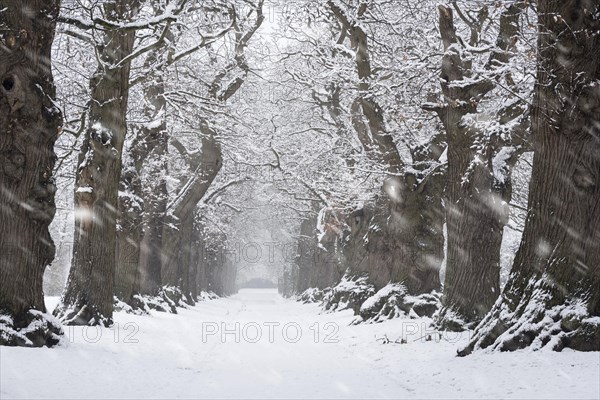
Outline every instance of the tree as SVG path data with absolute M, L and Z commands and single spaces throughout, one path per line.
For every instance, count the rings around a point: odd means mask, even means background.
M 120 265 L 126 267 L 118 270 L 120 282 L 117 291 L 120 296 L 131 299 L 142 285 L 143 276 L 138 272 L 138 259 L 140 234 L 134 235 L 138 210 L 130 213 L 131 220 L 125 220 L 117 243 L 118 191 L 121 179 L 123 151 L 127 129 L 126 113 L 130 110 L 128 102 L 131 86 L 131 71 L 132 63 L 146 53 L 162 49 L 164 43 L 170 40 L 170 27 L 184 11 L 193 10 L 193 5 L 188 6 L 188 0 L 181 0 L 166 4 L 159 2 L 114 0 L 86 9 L 91 18 L 63 17 L 62 21 L 81 30 L 99 33 L 100 41 L 96 42 L 93 35 L 72 32 L 68 33 L 94 45 L 98 63 L 97 70 L 90 82 L 91 89 L 86 132 L 78 166 L 75 199 L 77 214 L 72 264 L 67 287 L 60 305 L 55 312 L 66 324 L 111 324 L 114 289 L 114 278 L 118 257 Z M 138 184 L 134 166 L 125 176 L 132 187 L 122 187 L 130 193 L 134 185 Z M 156 130 L 160 132 L 160 110 L 149 110 L 157 114 L 159 125 Z M 186 56 L 188 51 L 173 57 L 172 62 Z M 129 240 L 135 243 L 131 246 L 116 246 Z M 138 150 L 138 169 L 143 156 Z M 141 31 L 154 31 L 150 34 L 136 34 Z M 159 61 L 157 70 L 167 65 Z M 94 17 L 98 12 L 105 17 Z M 164 149 L 164 141 L 159 148 Z
M 525 137 L 528 123 L 527 107 L 518 96 L 506 100 L 507 106 L 502 107 L 493 117 L 497 122 L 493 124 L 479 124 L 477 115 L 484 113 L 480 105 L 503 78 L 512 91 L 518 92 L 507 67 L 520 32 L 519 18 L 527 3 L 518 1 L 502 8 L 495 46 L 481 67 L 474 64 L 472 51 L 481 45 L 482 30 L 490 12 L 488 6 L 482 6 L 475 18 L 464 14 L 454 1 L 453 7 L 468 26 L 471 34 L 467 45 L 457 32 L 452 7 L 439 6 L 439 25 L 445 52 L 443 57 L 440 78 L 443 100 L 435 103 L 424 103 L 423 109 L 437 113 L 444 128 L 448 145 L 445 205 L 446 220 L 448 233 L 447 266 L 444 289 L 444 310 L 439 314 L 438 324 L 447 329 L 462 329 L 463 325 L 478 322 L 492 306 L 500 293 L 500 251 L 504 227 L 508 220 L 509 204 L 512 193 L 510 175 L 521 154 L 527 149 Z
M 56 157 L 54 146 L 62 124 L 61 112 L 55 105 L 55 88 L 50 65 L 51 59 L 51 50 L 60 1 L 25 0 L 5 2 L 0 7 L 0 130 L 2 134 L 0 140 L 0 237 L 1 244 L 0 259 L 0 345 L 44 346 L 56 344 L 62 331 L 60 327 L 46 318 L 42 281 L 44 271 L 54 258 L 55 250 L 48 228 L 55 215 L 55 188 L 53 173 Z
M 600 351 L 600 244 L 600 131 L 598 120 L 600 113 L 600 34 L 600 3 L 590 0 L 577 1 L 543 0 L 537 2 L 539 26 L 537 80 L 532 111 L 534 147 L 535 151 L 527 217 L 523 238 L 507 285 L 500 299 L 478 327 L 474 339 L 460 354 L 465 355 L 476 349 L 487 348 L 509 351 L 531 346 L 535 349 L 548 345 L 556 351 L 566 347 L 578 350 Z
M 348 37 L 352 50 L 355 54 L 354 62 L 358 80 L 356 95 L 350 106 L 352 126 L 364 151 L 372 161 L 386 171 L 382 195 L 377 198 L 372 206 L 354 211 L 348 221 L 351 231 L 350 239 L 346 246 L 347 260 L 352 269 L 367 273 L 378 288 L 391 281 L 404 283 L 411 294 L 426 293 L 440 288 L 439 271 L 443 256 L 443 214 L 441 210 L 441 193 L 443 188 L 438 160 L 442 153 L 440 143 L 436 143 L 434 134 L 427 152 L 423 145 L 410 148 L 412 162 L 408 163 L 403 159 L 391 133 L 385 117 L 385 110 L 378 102 L 374 88 L 383 79 L 376 75 L 372 59 L 376 58 L 378 54 L 369 43 L 377 41 L 374 34 L 370 35 L 362 25 L 371 11 L 367 2 L 361 2 L 351 9 L 344 10 L 338 2 L 332 0 L 326 3 L 341 26 L 341 33 L 337 43 L 342 45 Z M 357 14 L 354 21 L 350 16 L 352 9 Z
M 167 183 L 169 158 L 169 123 L 179 122 L 168 116 L 168 100 L 167 89 L 177 93 L 178 80 L 169 75 L 177 64 L 210 46 L 223 37 L 232 29 L 232 6 L 228 3 L 219 4 L 206 2 L 181 18 L 194 22 L 190 26 L 209 25 L 215 32 L 200 32 L 193 29 L 170 29 L 163 32 L 155 32 L 155 35 L 164 35 L 165 39 L 153 51 L 149 52 L 143 63 L 143 67 L 136 77 L 132 77 L 131 86 L 142 84 L 142 118 L 145 122 L 136 124 L 130 151 L 131 155 L 129 173 L 122 176 L 119 208 L 120 212 L 117 251 L 122 257 L 118 260 L 116 281 L 123 284 L 125 290 L 117 291 L 119 298 L 135 307 L 141 306 L 137 294 L 155 296 L 160 293 L 162 285 L 161 271 L 164 258 L 162 253 L 163 231 L 169 198 Z M 177 138 L 171 138 L 171 144 L 186 157 L 186 161 L 195 170 L 201 162 L 201 153 L 188 157 L 187 151 Z M 156 1 L 151 3 L 155 16 L 162 15 L 161 3 Z M 196 43 L 183 49 L 178 48 L 178 43 L 190 41 L 189 34 Z M 202 22 L 196 21 L 199 15 Z M 221 25 L 228 25 L 221 29 Z
M 168 141 L 169 137 L 166 120 L 167 106 L 165 96 L 164 76 L 167 68 L 153 68 L 166 49 L 160 48 L 161 52 L 155 51 L 149 55 L 145 64 L 151 72 L 144 84 L 144 115 L 150 122 L 140 128 L 134 141 L 132 152 L 136 183 L 123 185 L 136 196 L 142 200 L 141 215 L 127 216 L 122 219 L 130 224 L 131 229 L 123 231 L 119 246 L 125 248 L 131 246 L 134 256 L 133 262 L 141 282 L 129 293 L 123 294 L 124 301 L 130 300 L 131 296 L 139 293 L 147 295 L 157 295 L 161 286 L 161 270 L 162 218 L 166 212 L 168 193 L 166 181 L 168 174 Z M 167 55 L 174 51 L 169 49 Z M 123 265 L 127 267 L 127 259 Z M 125 206 L 123 210 L 130 209 Z
M 75 193 L 76 221 L 72 263 L 67 285 L 60 304 L 54 312 L 65 324 L 85 325 L 90 324 L 112 325 L 116 238 L 116 223 L 118 203 L 118 191 L 121 172 L 121 157 L 127 129 L 126 117 L 129 91 L 129 77 L 136 30 L 124 28 L 120 25 L 131 21 L 139 11 L 140 1 L 111 0 L 102 4 L 102 11 L 110 20 L 101 22 L 106 25 L 102 42 L 95 44 L 98 57 L 98 67 L 90 82 L 91 99 L 88 111 L 88 124 L 79 158 Z
M 191 304 L 195 301 L 190 294 L 191 288 L 196 286 L 197 273 L 190 273 L 189 269 L 196 265 L 192 260 L 192 234 L 196 209 L 220 171 L 223 164 L 222 148 L 218 136 L 218 129 L 208 117 L 200 117 L 198 130 L 201 135 L 201 163 L 197 165 L 193 174 L 168 205 L 163 231 L 163 240 L 161 250 L 164 262 L 161 269 L 163 284 L 180 288 L 183 295 Z M 248 26 L 241 26 L 235 7 L 233 9 L 234 52 L 233 59 L 215 74 L 208 88 L 208 98 L 213 104 L 222 105 L 230 99 L 242 87 L 250 70 L 245 53 L 250 41 L 265 19 L 263 12 L 264 0 L 259 0 L 251 6 L 252 12 L 247 16 Z M 251 15 L 255 15 L 253 19 L 248 18 Z
M 305 221 L 301 227 L 299 273 L 289 275 L 299 278 L 299 291 L 310 285 L 321 287 L 332 285 L 331 276 L 337 276 L 338 282 L 346 266 L 358 273 L 366 272 L 378 288 L 391 281 L 404 283 L 415 295 L 440 288 L 439 271 L 443 257 L 443 214 L 441 210 L 444 165 L 439 161 L 445 147 L 434 127 L 424 117 L 418 101 L 428 73 L 419 38 L 430 35 L 429 31 L 414 28 L 415 14 L 429 16 L 431 7 L 413 9 L 408 2 L 402 6 L 384 1 L 329 1 L 324 4 L 314 1 L 300 0 L 302 20 L 296 14 L 287 16 L 282 32 L 289 32 L 281 58 L 288 81 L 280 80 L 280 85 L 296 86 L 308 94 L 277 97 L 276 106 L 286 105 L 285 116 L 290 115 L 298 102 L 311 105 L 313 109 L 294 113 L 294 127 L 287 120 L 281 130 L 300 144 L 299 134 L 307 132 L 301 146 L 308 153 L 294 152 L 296 164 L 307 157 L 311 162 L 298 169 L 304 191 L 317 199 L 325 209 L 312 211 L 311 218 L 321 221 Z M 308 239 L 305 234 L 310 228 L 315 231 Z M 288 194 L 293 183 L 286 180 Z M 418 118 L 406 118 L 412 111 Z M 414 75 L 425 78 L 415 81 Z M 398 23 L 410 19 L 410 24 Z

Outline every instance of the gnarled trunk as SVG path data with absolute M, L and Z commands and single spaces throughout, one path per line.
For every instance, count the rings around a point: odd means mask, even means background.
M 88 121 L 89 121 L 80 155 L 76 180 L 75 200 L 76 216 L 72 264 L 66 289 L 55 313 L 66 324 L 95 324 L 110 325 L 112 320 L 116 255 L 116 224 L 118 204 L 118 191 L 121 173 L 121 158 L 127 128 L 126 117 L 129 87 L 130 61 L 123 61 L 132 51 L 136 32 L 132 30 L 110 29 L 105 32 L 103 44 L 96 48 L 100 58 L 98 69 L 91 80 L 91 98 Z M 123 0 L 114 0 L 103 4 L 105 15 L 113 17 L 118 21 L 130 20 L 137 11 L 137 4 Z
M 133 281 L 135 275 L 138 282 L 133 294 L 158 295 L 162 284 L 161 274 L 162 258 L 161 254 L 163 225 L 168 199 L 168 193 L 166 184 L 168 143 L 169 135 L 166 124 L 166 100 L 164 96 L 163 70 L 159 71 L 150 75 L 144 89 L 144 114 L 149 123 L 140 127 L 132 149 L 133 167 L 131 180 L 124 176 L 121 183 L 125 186 L 123 192 L 127 194 L 120 204 L 126 207 L 120 208 L 120 219 L 121 231 L 119 232 L 118 253 L 121 247 L 132 255 L 131 265 L 125 260 L 117 266 L 117 280 Z M 148 57 L 146 64 L 150 69 L 157 62 L 155 52 Z M 141 207 L 131 208 L 131 201 L 140 201 Z M 134 199 L 127 202 L 128 191 Z
M 202 140 L 202 162 L 193 175 L 168 208 L 167 215 L 168 224 L 164 224 L 162 252 L 163 256 L 162 275 L 164 285 L 181 287 L 184 277 L 179 263 L 180 255 L 191 239 L 190 235 L 186 235 L 185 223 L 193 220 L 196 207 L 203 197 L 216 177 L 222 166 L 221 147 L 216 137 L 216 133 L 208 124 L 207 120 L 201 120 Z
M 116 251 L 115 288 L 115 296 L 130 305 L 134 305 L 134 296 L 140 293 L 140 273 L 139 269 L 140 243 L 142 234 L 141 225 L 143 206 L 141 199 L 138 195 L 141 191 L 141 185 L 138 174 L 134 166 L 130 165 L 123 168 L 122 176 L 120 185 L 121 189 L 119 195 L 119 212 L 117 232 Z
M 461 354 L 468 354 L 474 349 L 491 347 L 505 352 L 531 346 L 538 348 L 548 345 L 557 350 L 567 347 L 579 350 L 600 350 L 600 217 L 600 130 L 598 123 L 600 112 L 600 93 L 598 85 L 600 78 L 600 4 L 596 1 L 587 0 L 579 1 L 545 0 L 537 2 L 540 25 L 538 72 L 532 118 L 535 150 L 527 216 L 523 238 L 508 282 L 501 299 L 478 327 L 473 341 Z
M 461 319 L 467 322 L 479 321 L 492 306 L 500 293 L 500 251 L 504 226 L 508 220 L 508 202 L 510 198 L 503 195 L 494 184 L 493 173 L 488 166 L 481 163 L 473 165 L 477 155 L 465 144 L 468 134 L 454 125 L 448 125 L 448 177 L 446 201 L 446 216 L 448 237 L 447 264 L 443 301 L 447 309 L 458 313 Z M 464 179 L 470 168 L 473 168 L 467 179 Z M 454 319 L 448 315 L 448 320 Z
M 176 262 L 177 264 L 178 274 L 181 278 L 180 288 L 185 299 L 188 304 L 195 304 L 196 299 L 192 294 L 192 287 L 195 285 L 196 273 L 193 261 L 192 249 L 193 245 L 193 230 L 194 220 L 192 214 L 192 218 L 185 220 L 180 226 L 180 231 L 179 231 L 181 239 Z
M 55 212 L 53 169 L 56 158 L 54 147 L 62 122 L 60 110 L 54 105 L 55 89 L 50 66 L 52 42 L 54 38 L 55 20 L 58 15 L 59 1 L 24 0 L 1 3 L 0 10 L 0 243 L 0 345 L 48 346 L 57 344 L 61 329 L 43 318 L 45 310 L 42 282 L 44 271 L 54 257 L 55 248 L 48 229 Z M 23 334 L 18 331 L 27 327 L 33 322 L 39 326 L 35 329 L 29 329 Z
M 343 258 L 343 232 L 345 228 L 345 216 L 342 211 L 326 207 L 320 210 L 317 204 L 313 204 L 314 213 L 307 219 L 302 222 L 300 228 L 300 235 L 298 243 L 298 257 L 296 261 L 298 268 L 295 286 L 296 293 L 300 294 L 310 288 L 323 289 L 334 286 L 341 280 L 346 268 Z M 291 279 L 291 271 L 288 270 L 287 279 Z
M 202 136 L 202 161 L 188 181 L 168 207 L 163 230 L 162 250 L 163 262 L 161 267 L 162 281 L 163 285 L 174 286 L 185 291 L 189 291 L 191 261 L 189 247 L 191 243 L 191 231 L 197 205 L 203 198 L 222 167 L 222 153 L 216 130 L 212 127 L 208 118 L 201 118 L 199 129 Z M 245 58 L 245 50 L 250 40 L 262 24 L 265 18 L 263 11 L 264 0 L 258 0 L 255 7 L 256 19 L 245 33 L 236 26 L 235 41 L 235 56 L 233 61 L 218 72 L 209 87 L 208 94 L 210 99 L 217 103 L 224 103 L 239 90 L 243 84 L 250 69 Z M 236 74 L 232 80 L 225 81 L 235 69 L 241 70 L 241 74 Z
M 296 261 L 298 268 L 298 274 L 297 279 L 294 285 L 296 294 L 300 294 L 311 287 L 312 287 L 312 281 L 311 276 L 316 266 L 315 254 L 317 250 L 316 236 L 317 216 L 312 216 L 304 220 L 303 220 L 300 226 L 300 235 L 298 241 L 298 251 Z

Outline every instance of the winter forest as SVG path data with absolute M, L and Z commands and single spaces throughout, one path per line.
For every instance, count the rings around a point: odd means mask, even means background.
M 0 0 L 0 398 L 600 398 L 600 0 Z

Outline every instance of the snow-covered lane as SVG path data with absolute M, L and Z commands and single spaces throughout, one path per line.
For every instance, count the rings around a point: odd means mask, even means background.
M 380 324 L 351 326 L 352 313 L 319 314 L 317 305 L 305 305 L 281 298 L 274 290 L 245 290 L 230 298 L 203 302 L 176 315 L 156 313 L 151 316 L 137 316 L 117 312 L 113 329 L 67 328 L 68 344 L 57 349 L 32 349 L 0 347 L 0 398 L 202 398 L 411 398 L 600 398 L 600 353 L 528 351 L 505 354 L 478 354 L 464 358 L 456 358 L 456 349 L 469 338 L 465 335 L 458 337 L 447 335 L 441 340 L 426 341 L 426 320 L 395 320 Z M 381 344 L 385 334 L 392 341 L 402 336 L 409 340 L 407 344 Z

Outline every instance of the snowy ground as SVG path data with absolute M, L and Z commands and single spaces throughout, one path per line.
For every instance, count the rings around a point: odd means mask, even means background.
M 425 320 L 396 320 L 374 325 L 348 326 L 353 319 L 352 313 L 320 314 L 317 305 L 303 305 L 280 297 L 274 290 L 246 290 L 230 298 L 203 302 L 176 315 L 158 313 L 143 318 L 118 312 L 114 329 L 66 328 L 67 340 L 64 346 L 53 349 L 32 349 L 0 347 L 0 398 L 257 398 L 594 398 L 600 398 L 600 353 L 552 352 L 521 352 L 506 354 L 479 354 L 464 358 L 455 357 L 455 350 L 468 339 L 466 334 L 459 338 L 450 334 L 427 342 L 422 329 L 427 325 Z M 378 339 L 386 336 L 393 341 L 404 335 L 407 344 L 384 344 Z M 48 298 L 50 308 L 57 298 Z

